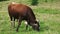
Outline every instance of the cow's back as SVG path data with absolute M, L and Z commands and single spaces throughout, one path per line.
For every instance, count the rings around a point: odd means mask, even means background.
M 8 11 L 10 16 L 17 18 L 20 16 L 27 16 L 28 13 L 28 16 L 30 12 L 30 15 L 34 17 L 35 19 L 35 15 L 33 13 L 31 8 L 25 5 L 21 4 L 13 4 L 11 3 L 8 7 Z

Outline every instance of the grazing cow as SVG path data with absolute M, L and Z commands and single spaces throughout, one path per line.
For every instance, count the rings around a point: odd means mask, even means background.
M 16 3 L 14 2 L 13 2 L 9 4 L 8 7 L 8 11 L 11 21 L 15 21 L 16 18 L 18 21 L 18 25 L 16 31 L 18 31 L 20 24 L 21 26 L 21 21 L 23 20 L 28 21 L 24 23 L 26 23 L 26 30 L 28 27 L 28 25 L 32 26 L 33 29 L 39 31 L 40 29 L 39 30 L 40 25 L 39 27 L 39 22 L 37 21 L 35 16 L 31 8 L 25 5 Z M 14 27 L 15 27 L 15 23 L 13 22 L 14 23 Z M 13 26 L 12 22 L 11 23 Z

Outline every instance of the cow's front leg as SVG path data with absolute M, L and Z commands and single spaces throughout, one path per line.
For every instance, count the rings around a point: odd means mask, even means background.
M 18 32 L 19 27 L 20 27 L 22 19 L 19 18 L 18 25 L 16 31 Z
M 26 25 L 26 31 L 28 29 L 28 25 Z

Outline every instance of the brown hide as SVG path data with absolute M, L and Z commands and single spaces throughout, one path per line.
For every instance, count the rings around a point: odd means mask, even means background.
M 19 25 L 20 25 L 22 20 L 26 20 L 30 26 L 31 24 L 32 28 L 34 25 L 32 25 L 36 23 L 36 18 L 31 8 L 27 6 L 22 4 L 10 3 L 8 7 L 8 12 L 11 20 L 11 22 L 13 18 L 15 22 L 15 19 L 18 19 L 19 21 L 17 29 L 18 32 Z
M 21 17 L 26 16 L 29 14 L 29 15 L 32 19 L 32 16 L 35 20 L 35 15 L 33 13 L 31 8 L 22 4 L 10 4 L 8 7 L 8 9 L 10 17 L 13 17 L 17 19 L 18 18 L 21 16 Z

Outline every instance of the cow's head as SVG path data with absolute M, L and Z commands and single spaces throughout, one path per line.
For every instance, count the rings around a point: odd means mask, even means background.
M 35 21 L 35 22 L 32 27 L 34 30 L 40 31 L 40 28 L 39 21 Z

